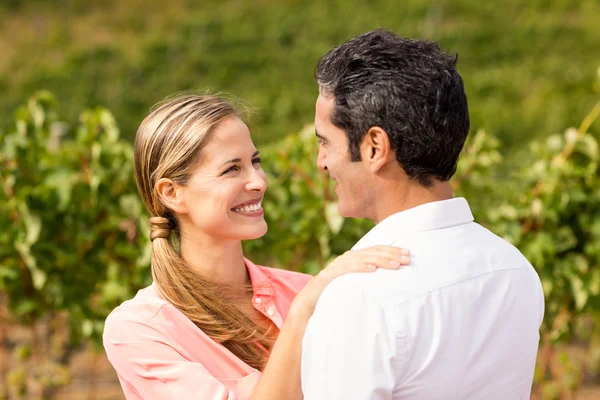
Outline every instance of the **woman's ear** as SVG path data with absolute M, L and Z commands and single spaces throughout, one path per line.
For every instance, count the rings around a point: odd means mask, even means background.
M 386 131 L 380 127 L 374 126 L 376 127 L 371 127 L 365 136 L 361 145 L 361 154 L 363 161 L 365 161 L 372 172 L 377 172 L 385 165 L 391 161 L 395 160 L 395 152 L 392 148 L 389 137 Z
M 177 214 L 185 214 L 188 212 L 183 195 L 184 187 L 167 178 L 160 178 L 155 186 L 159 199 L 163 206 L 171 210 Z

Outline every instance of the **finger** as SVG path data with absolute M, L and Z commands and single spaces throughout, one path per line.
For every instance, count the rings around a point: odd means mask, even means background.
M 342 274 L 354 272 L 362 273 L 365 272 L 373 272 L 379 269 L 388 269 L 392 270 L 400 268 L 400 264 L 392 265 L 387 265 L 384 267 L 380 267 L 375 260 L 375 263 L 356 262 L 351 264 L 347 266 L 347 270 L 342 272 Z M 385 265 L 385 263 L 382 264 Z
M 367 265 L 372 265 L 378 268 L 393 269 L 397 269 L 402 266 L 410 263 L 410 256 L 391 257 L 375 255 L 370 255 L 368 256 L 362 256 L 365 257 L 361 259 L 361 262 Z
M 387 256 L 395 257 L 403 255 L 409 255 L 410 253 L 408 250 L 403 248 L 394 246 L 390 246 L 378 245 L 379 246 L 374 246 L 363 249 L 358 251 L 364 254 L 373 254 Z
M 370 272 L 374 271 L 379 268 L 393 270 L 398 269 L 403 266 L 410 263 L 410 259 L 404 259 L 400 262 L 395 260 L 384 257 L 370 256 L 372 257 L 365 257 L 360 259 L 355 259 L 350 262 L 345 264 L 343 271 L 339 271 L 339 273 L 358 272 Z
M 390 251 L 390 247 L 383 250 L 375 250 L 364 252 L 353 252 L 349 254 L 345 254 L 345 263 L 361 262 L 364 264 L 373 264 L 377 267 L 384 268 L 395 268 L 410 263 L 410 256 L 408 251 Z
M 407 250 L 399 251 L 391 251 L 388 249 L 382 250 L 366 252 L 360 254 L 360 257 L 370 257 L 385 258 L 389 259 L 394 260 L 399 264 L 403 265 L 408 263 L 410 260 L 410 254 Z

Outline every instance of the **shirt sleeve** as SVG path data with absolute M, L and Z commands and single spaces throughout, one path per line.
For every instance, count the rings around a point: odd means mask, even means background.
M 302 358 L 302 387 L 305 400 L 348 399 L 375 400 L 391 400 L 397 374 L 395 373 L 397 348 L 394 330 L 389 325 L 390 319 L 386 318 L 384 308 L 364 293 L 358 285 L 352 285 L 352 281 L 345 279 L 348 275 L 336 279 L 325 289 L 308 324 L 303 341 Z
M 146 400 L 192 399 L 221 400 L 241 400 L 215 378 L 199 363 L 189 361 L 177 351 L 171 343 L 170 339 L 148 321 L 138 320 L 126 312 L 117 312 L 110 315 L 106 321 L 103 337 L 103 344 L 109 360 L 118 374 L 122 385 L 128 387 L 129 391 L 137 392 L 140 398 Z

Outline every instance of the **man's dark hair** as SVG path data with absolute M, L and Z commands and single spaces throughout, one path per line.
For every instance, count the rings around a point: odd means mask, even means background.
M 360 161 L 359 147 L 365 135 L 371 127 L 377 126 L 385 130 L 396 153 L 396 158 L 409 177 L 418 180 L 423 186 L 431 186 L 433 177 L 447 182 L 456 171 L 457 161 L 467 136 L 470 124 L 467 101 L 462 79 L 455 67 L 457 58 L 442 51 L 437 43 L 428 41 L 402 38 L 390 31 L 380 29 L 362 34 L 331 50 L 321 57 L 315 69 L 315 77 L 324 96 L 334 96 L 334 108 L 330 117 L 333 124 L 345 131 L 348 137 L 351 161 Z

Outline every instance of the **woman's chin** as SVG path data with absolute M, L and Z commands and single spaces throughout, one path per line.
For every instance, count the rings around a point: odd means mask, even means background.
M 268 229 L 267 223 L 265 222 L 259 227 L 258 225 L 256 228 L 252 229 L 245 230 L 242 234 L 242 236 L 241 240 L 252 240 L 257 239 L 262 237 L 267 233 Z

